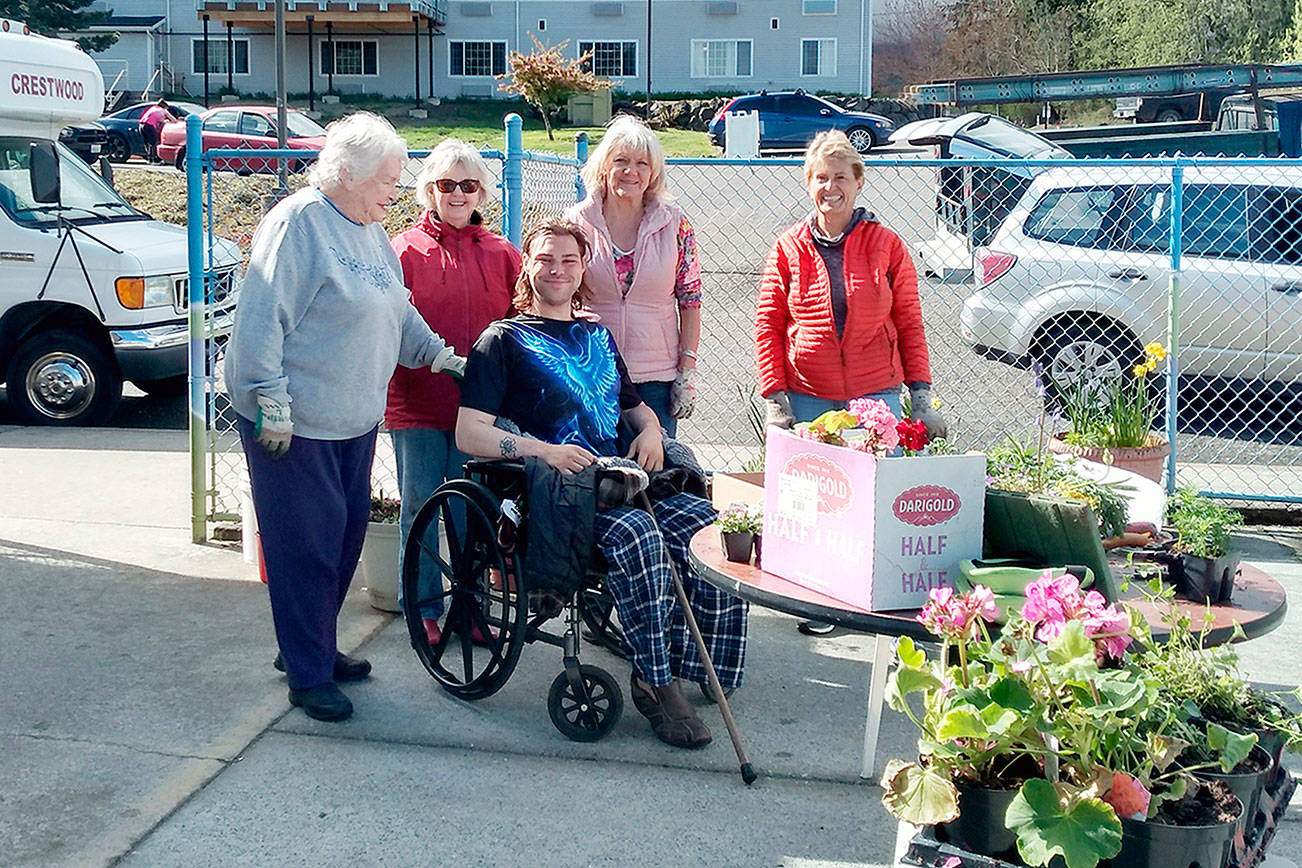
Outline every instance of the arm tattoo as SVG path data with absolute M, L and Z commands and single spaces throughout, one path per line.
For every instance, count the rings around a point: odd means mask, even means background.
M 510 458 L 516 457 L 516 442 L 513 437 L 507 436 L 500 441 L 500 451 L 503 457 Z

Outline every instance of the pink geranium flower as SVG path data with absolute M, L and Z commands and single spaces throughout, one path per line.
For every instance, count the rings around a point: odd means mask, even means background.
M 1051 570 L 1046 570 L 1042 577 L 1028 585 L 1025 592 L 1026 601 L 1022 609 L 1022 617 L 1035 626 L 1035 638 L 1042 642 L 1049 642 L 1061 634 L 1068 620 L 1081 620 L 1086 633 L 1095 643 L 1095 653 L 1099 660 L 1120 660 L 1125 650 L 1134 641 L 1129 632 L 1129 617 L 1114 605 L 1107 604 L 1105 598 L 1096 591 L 1082 592 L 1078 580 L 1068 573 L 1055 577 Z

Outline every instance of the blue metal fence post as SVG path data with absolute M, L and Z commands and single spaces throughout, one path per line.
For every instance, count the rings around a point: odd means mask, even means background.
M 575 185 L 576 201 L 582 201 L 586 195 L 585 189 L 580 171 L 587 162 L 589 154 L 589 136 L 584 130 L 575 135 L 575 156 L 578 164 L 575 174 Z
M 503 218 L 508 240 L 518 248 L 520 244 L 522 231 L 522 175 L 523 148 L 522 141 L 522 119 L 518 114 L 510 113 L 505 118 L 505 148 L 503 168 Z
M 1183 200 L 1183 167 L 1178 161 L 1172 169 L 1170 219 L 1170 274 L 1167 303 L 1167 344 L 1169 349 L 1167 359 L 1166 403 L 1167 407 L 1166 430 L 1170 451 L 1166 463 L 1166 487 L 1168 495 L 1174 493 L 1176 487 L 1178 391 L 1179 308 L 1180 280 L 1182 266 Z
M 201 544 L 206 538 L 206 488 L 205 462 L 207 438 L 205 411 L 205 284 L 204 267 L 202 122 L 197 113 L 186 117 L 186 169 L 187 203 L 186 217 L 188 264 L 188 363 L 189 439 L 191 477 L 192 541 Z

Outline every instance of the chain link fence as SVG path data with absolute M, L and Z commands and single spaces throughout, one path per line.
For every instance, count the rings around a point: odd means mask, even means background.
M 1104 384 L 1130 379 L 1152 341 L 1172 347 L 1169 361 L 1146 377 L 1158 411 L 1155 426 L 1173 438 L 1177 484 L 1244 500 L 1302 501 L 1302 419 L 1292 385 L 1302 374 L 1302 169 L 1282 159 L 1004 161 L 946 160 L 901 155 L 870 157 L 859 203 L 902 237 L 917 266 L 936 396 L 959 449 L 984 449 L 1010 435 L 1029 441 L 1065 430 L 1063 404 Z M 755 391 L 753 317 L 759 279 L 775 235 L 812 211 L 799 159 L 674 159 L 667 168 L 667 185 L 695 226 L 704 280 L 699 402 L 694 416 L 680 423 L 679 437 L 695 447 L 705 466 L 720 470 L 756 468 L 762 460 L 762 402 Z M 498 177 L 498 193 L 485 208 L 486 223 L 516 241 L 527 227 L 570 206 L 580 191 L 574 156 L 513 151 L 508 130 L 508 152 L 483 152 Z M 274 159 L 210 150 L 203 189 L 205 269 L 214 276 L 216 237 L 232 240 L 246 259 L 256 222 L 275 199 Z M 221 341 L 208 340 L 204 400 L 205 520 L 236 516 L 244 467 L 221 377 Z M 412 226 L 420 213 L 411 190 L 423 152 L 413 152 L 404 172 L 402 196 L 384 222 L 391 236 Z M 381 438 L 372 486 L 390 492 L 398 489 L 388 438 Z M 300 188 L 313 155 L 296 151 L 288 188 Z M 1173 343 L 1168 320 L 1173 305 L 1179 314 Z

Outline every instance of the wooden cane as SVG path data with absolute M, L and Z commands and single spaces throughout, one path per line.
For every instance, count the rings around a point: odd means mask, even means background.
M 732 715 L 728 701 L 720 682 L 675 565 L 671 556 L 669 562 L 676 597 L 683 612 L 688 629 L 691 634 L 705 668 L 710 688 L 718 705 L 740 764 L 740 771 L 744 782 L 750 786 L 758 777 L 748 758 L 743 739 Z M 639 505 L 655 520 L 655 516 L 646 492 L 638 492 Z

